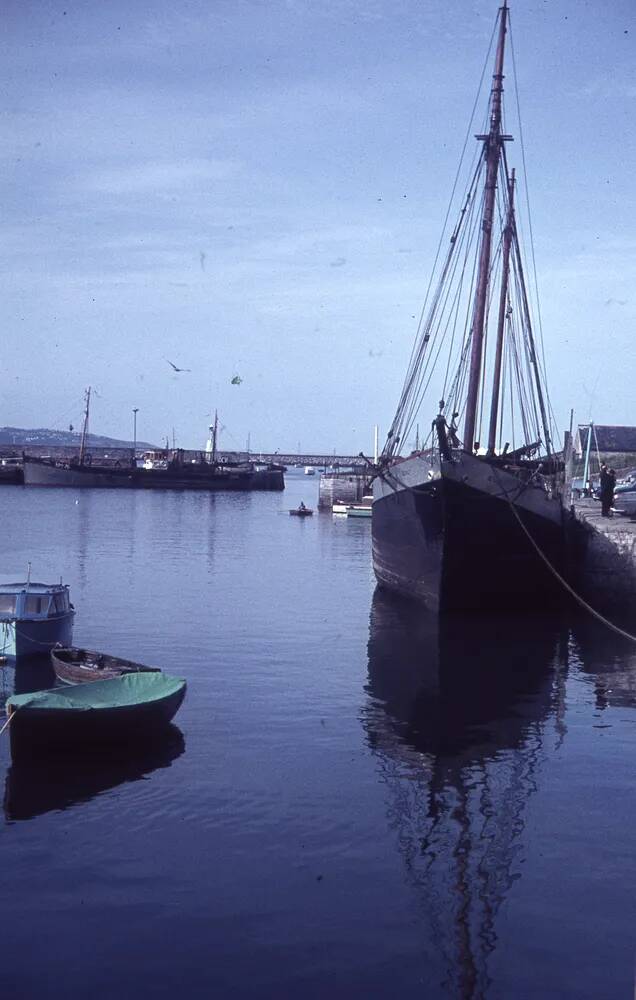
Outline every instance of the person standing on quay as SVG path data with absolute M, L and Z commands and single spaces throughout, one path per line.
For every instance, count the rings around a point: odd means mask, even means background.
M 610 510 L 613 504 L 614 496 L 614 490 L 616 479 L 616 475 L 613 469 L 608 470 L 606 465 L 602 463 L 600 473 L 600 496 L 602 508 L 602 516 L 607 517 L 611 516 Z

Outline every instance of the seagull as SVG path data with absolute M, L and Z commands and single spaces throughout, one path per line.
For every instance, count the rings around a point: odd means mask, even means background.
M 163 359 L 172 367 L 174 371 L 178 373 L 183 372 L 191 372 L 191 370 L 177 367 L 175 364 L 168 359 Z

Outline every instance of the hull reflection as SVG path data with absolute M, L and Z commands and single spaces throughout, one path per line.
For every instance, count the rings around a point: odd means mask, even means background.
M 182 732 L 172 724 L 167 732 L 140 748 L 134 755 L 116 752 L 111 747 L 106 751 L 83 752 L 81 757 L 74 755 L 56 755 L 55 769 L 48 769 L 39 764 L 12 764 L 8 769 L 5 788 L 4 805 L 5 818 L 10 821 L 30 819 L 54 810 L 65 810 L 125 783 L 144 779 L 155 770 L 169 767 L 186 750 Z
M 465 998 L 486 996 L 491 982 L 487 963 L 497 944 L 496 923 L 497 912 L 515 880 L 520 877 L 526 807 L 536 787 L 546 729 L 552 725 L 557 742 L 563 735 L 563 696 L 567 657 L 567 634 L 559 620 L 509 617 L 496 620 L 462 616 L 445 620 L 423 616 L 421 608 L 376 590 L 371 608 L 368 653 L 368 701 L 363 718 L 368 741 L 377 758 L 381 780 L 386 784 L 388 818 L 395 831 L 408 880 L 417 888 L 424 920 L 437 954 L 441 956 L 446 975 L 438 985 L 443 994 Z

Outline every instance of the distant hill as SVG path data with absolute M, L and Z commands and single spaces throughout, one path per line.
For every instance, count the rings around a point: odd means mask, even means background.
M 0 446 L 26 447 L 31 446 L 62 447 L 75 446 L 79 448 L 81 437 L 80 433 L 43 428 L 28 429 L 9 427 L 0 427 Z M 133 442 L 121 440 L 89 433 L 87 442 L 89 447 L 100 448 L 133 448 Z M 137 448 L 149 449 L 156 446 L 143 441 L 137 441 Z

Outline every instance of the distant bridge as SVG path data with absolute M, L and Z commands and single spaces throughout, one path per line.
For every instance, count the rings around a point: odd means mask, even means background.
M 289 466 L 312 466 L 317 468 L 336 467 L 366 466 L 366 460 L 357 455 L 311 454 L 297 454 L 276 452 L 272 453 L 256 452 L 233 452 L 220 450 L 217 454 L 220 459 L 225 458 L 229 460 L 244 459 L 248 458 L 254 461 L 260 461 L 277 463 Z M 372 457 L 367 456 L 371 462 Z
M 297 466 L 309 466 L 317 468 L 350 467 L 366 467 L 367 462 L 358 455 L 337 455 L 332 453 L 302 454 L 275 452 L 275 453 L 217 450 L 217 458 L 222 461 L 243 461 L 247 460 L 277 463 L 290 467 Z M 72 456 L 78 454 L 78 447 L 74 445 L 25 445 L 0 445 L 0 454 L 8 454 L 19 453 L 23 450 L 32 455 L 45 455 L 59 458 Z M 124 458 L 129 461 L 133 448 L 91 446 L 89 450 L 94 459 L 98 457 Z M 203 450 L 184 449 L 185 458 L 193 458 L 201 454 Z M 138 445 L 137 454 L 150 449 L 143 445 Z

